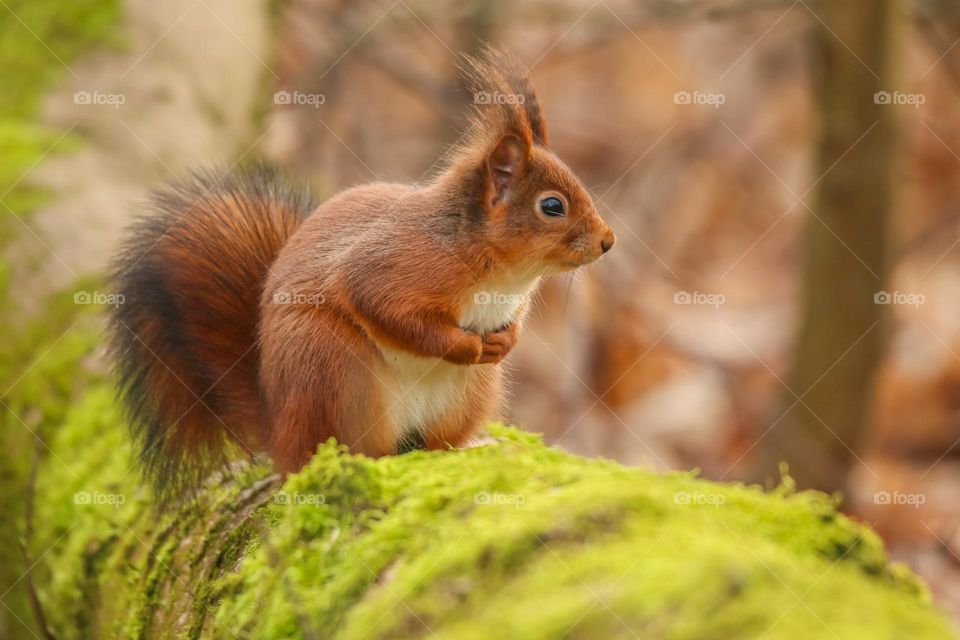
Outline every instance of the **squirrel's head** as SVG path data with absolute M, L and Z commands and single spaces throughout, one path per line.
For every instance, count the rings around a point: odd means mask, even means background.
M 466 57 L 462 67 L 472 89 L 476 108 L 471 120 L 469 139 L 463 148 L 470 151 L 456 163 L 470 175 L 473 218 L 482 225 L 492 249 L 522 264 L 516 265 L 546 273 L 570 270 L 597 260 L 615 244 L 616 236 L 597 211 L 587 190 L 576 176 L 547 146 L 546 124 L 537 95 L 523 66 L 513 58 L 492 49 L 487 49 L 484 61 Z
M 542 144 L 527 145 L 518 135 L 508 133 L 501 137 L 490 149 L 486 159 L 486 186 L 483 202 L 490 231 L 497 246 L 508 251 L 510 255 L 525 255 L 524 261 L 548 273 L 569 270 L 594 262 L 611 249 L 616 240 L 614 233 L 600 216 L 584 186 L 566 165 Z

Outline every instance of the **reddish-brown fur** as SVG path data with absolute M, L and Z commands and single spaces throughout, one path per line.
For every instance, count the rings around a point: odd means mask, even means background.
M 199 209 L 217 208 L 216 215 L 193 216 L 185 211 L 181 243 L 162 240 L 161 259 L 170 271 L 170 287 L 203 288 L 208 279 L 222 280 L 223 296 L 199 295 L 206 309 L 180 308 L 184 330 L 205 346 L 198 353 L 162 353 L 187 377 L 197 360 L 209 361 L 212 374 L 224 374 L 211 388 L 218 398 L 213 414 L 232 427 L 243 428 L 236 439 L 245 447 L 268 447 L 279 471 L 297 471 L 330 436 L 357 452 L 375 456 L 395 453 L 401 440 L 416 433 L 430 450 L 464 445 L 496 408 L 501 393 L 501 361 L 515 345 L 529 298 L 541 277 L 596 261 L 616 240 L 578 179 L 546 146 L 546 126 L 538 101 L 523 69 L 509 57 L 491 51 L 487 62 L 469 59 L 463 65 L 474 90 L 523 98 L 479 105 L 468 138 L 440 174 L 424 185 L 370 184 L 340 192 L 311 213 L 294 232 L 288 225 L 296 216 L 282 218 L 282 246 L 249 253 L 251 227 L 245 217 L 252 204 L 237 201 L 244 193 L 199 202 Z M 144 374 L 159 411 L 174 416 L 190 402 L 169 377 L 156 368 Z M 223 270 L 197 259 L 196 236 L 217 243 L 211 254 L 231 256 Z M 566 204 L 564 217 L 551 217 L 540 211 L 540 202 L 552 195 Z M 261 288 L 247 288 L 257 277 L 262 285 L 258 313 L 238 319 Z M 139 328 L 146 331 L 162 318 L 140 318 Z M 247 334 L 259 314 L 258 342 Z M 243 346 L 247 351 L 232 370 L 230 361 Z M 249 273 L 235 274 L 229 268 L 246 263 Z M 241 300 L 228 293 L 242 282 Z M 483 303 L 485 292 L 493 295 L 496 303 Z M 203 387 L 194 381 L 185 384 L 190 390 Z M 197 412 L 197 423 L 211 417 Z

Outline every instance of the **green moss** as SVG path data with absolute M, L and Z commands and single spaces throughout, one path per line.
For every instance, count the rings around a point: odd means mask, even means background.
M 836 513 L 832 500 L 818 493 L 768 495 L 755 488 L 713 484 L 682 474 L 660 476 L 559 453 L 504 427 L 493 427 L 502 445 L 447 453 L 417 453 L 375 461 L 349 456 L 327 444 L 304 472 L 290 478 L 283 489 L 288 501 L 270 507 L 276 523 L 267 544 L 250 551 L 238 574 L 224 578 L 224 597 L 211 632 L 213 638 L 237 633 L 240 637 L 418 637 L 485 638 L 509 628 L 511 637 L 633 637 L 721 638 L 759 636 L 794 638 L 836 634 L 841 637 L 949 637 L 944 621 L 929 607 L 929 597 L 914 577 L 888 567 L 878 537 Z
M 25 568 L 18 545 L 11 543 L 23 535 L 23 517 L 25 506 L 25 479 L 37 451 L 41 458 L 61 468 L 66 476 L 85 465 L 75 453 L 51 454 L 47 447 L 37 443 L 47 439 L 50 433 L 64 423 L 69 413 L 84 410 L 84 403 L 74 407 L 73 401 L 82 398 L 85 391 L 103 377 L 89 363 L 99 339 L 99 322 L 91 308 L 73 304 L 72 292 L 56 297 L 48 304 L 44 324 L 33 323 L 12 327 L 21 318 L 11 315 L 4 316 L 0 330 L 9 338 L 0 342 L 0 379 L 4 385 L 0 421 L 0 508 L 6 517 L 0 519 L 0 537 L 11 544 L 0 545 L 0 584 L 4 592 L 13 587 L 4 597 L 4 603 L 15 611 L 10 624 L 10 638 L 33 637 L 20 621 L 32 623 L 32 613 L 26 606 L 23 581 L 17 582 Z M 45 502 L 39 498 L 36 502 L 36 531 L 31 546 L 35 558 L 42 553 L 49 535 L 62 529 L 47 526 Z M 113 425 L 117 422 L 111 396 L 101 393 L 102 404 L 111 412 Z M 122 436 L 115 428 L 105 433 Z M 96 394 L 83 400 L 96 401 Z M 86 444 L 77 442 L 78 451 Z
M 45 202 L 47 194 L 32 185 L 26 174 L 47 155 L 75 148 L 78 138 L 39 125 L 40 104 L 44 93 L 54 81 L 70 73 L 68 67 L 76 56 L 94 44 L 107 42 L 120 13 L 120 0 L 5 0 L 0 8 L 0 82 L 5 96 L 0 106 L 0 248 L 5 248 L 23 229 L 14 216 L 21 218 Z M 28 609 L 21 576 L 25 567 L 15 540 L 22 535 L 23 487 L 36 436 L 46 423 L 54 423 L 67 405 L 57 393 L 47 397 L 30 396 L 18 379 L 44 349 L 67 329 L 55 319 L 49 323 L 26 324 L 7 296 L 10 268 L 0 260 L 0 329 L 5 337 L 0 343 L 0 381 L 5 405 L 0 418 L 0 514 L 0 541 L 0 591 L 4 606 L 0 610 L 0 627 L 7 638 L 34 637 L 32 612 Z M 36 386 L 45 384 L 34 376 Z
M 317 634 L 321 637 L 423 637 L 482 638 L 509 628 L 511 637 L 633 637 L 719 638 L 761 636 L 793 638 L 836 634 L 841 637 L 949 637 L 945 624 L 928 606 L 928 597 L 916 578 L 888 567 L 878 538 L 869 531 L 836 514 L 832 501 L 821 494 L 767 495 L 754 488 L 709 483 L 684 475 L 659 476 L 557 453 L 501 427 L 493 429 L 506 440 L 501 446 L 438 454 L 419 453 L 377 461 L 344 456 L 328 445 L 305 472 L 291 478 L 283 488 L 291 496 L 324 496 L 317 506 L 273 506 L 280 516 L 270 539 L 283 563 L 280 567 L 261 548 L 248 556 L 219 609 L 213 636 L 235 632 L 244 637 L 270 638 Z M 292 601 L 275 581 L 285 575 L 298 599 Z
M 323 446 L 306 470 L 289 477 L 278 492 L 265 466 L 245 467 L 232 477 L 212 481 L 201 500 L 159 517 L 139 487 L 110 388 L 100 379 L 70 405 L 50 444 L 58 457 L 72 455 L 70 469 L 47 458 L 40 474 L 38 520 L 45 523 L 41 544 L 53 544 L 40 572 L 43 598 L 61 637 L 149 637 L 165 628 L 190 638 L 391 637 L 483 638 L 506 632 L 517 638 L 669 637 L 674 638 L 784 637 L 950 637 L 945 620 L 932 608 L 923 585 L 906 570 L 889 566 L 877 536 L 835 512 L 833 500 L 821 494 L 783 490 L 768 495 L 756 488 L 709 483 L 685 474 L 657 475 L 599 460 L 587 460 L 546 448 L 533 436 L 494 424 L 500 444 L 456 452 L 419 452 L 377 460 L 349 455 L 331 443 Z M 122 504 L 78 504 L 73 495 L 83 491 L 126 496 Z M 79 611 L 93 601 L 95 612 Z

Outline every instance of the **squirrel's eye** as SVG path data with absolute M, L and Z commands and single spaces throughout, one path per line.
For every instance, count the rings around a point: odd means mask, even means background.
M 545 215 L 553 217 L 559 217 L 565 214 L 563 202 L 559 198 L 553 197 L 548 197 L 540 201 L 540 209 Z

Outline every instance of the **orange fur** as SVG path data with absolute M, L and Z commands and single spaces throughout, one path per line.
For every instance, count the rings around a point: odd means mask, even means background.
M 502 97 L 478 105 L 466 141 L 433 180 L 421 185 L 374 183 L 337 193 L 291 229 L 287 217 L 270 248 L 250 256 L 250 216 L 270 205 L 245 201 L 242 191 L 217 199 L 218 216 L 183 212 L 185 243 L 163 241 L 161 259 L 171 273 L 170 288 L 201 289 L 207 281 L 221 282 L 223 294 L 194 296 L 191 306 L 181 309 L 183 328 L 204 347 L 198 353 L 163 353 L 186 377 L 198 355 L 215 363 L 215 372 L 227 371 L 213 389 L 222 389 L 222 419 L 245 424 L 241 444 L 269 449 L 279 471 L 299 470 L 323 441 L 332 437 L 357 452 L 373 456 L 396 453 L 399 443 L 415 433 L 430 450 L 464 445 L 497 406 L 501 391 L 501 362 L 516 343 L 529 300 L 542 277 L 593 262 L 612 246 L 616 237 L 598 214 L 580 180 L 546 147 L 546 126 L 539 100 L 520 64 L 502 53 L 487 51 L 487 60 L 466 59 L 463 66 L 474 91 Z M 216 244 L 208 252 L 248 264 L 252 275 L 237 279 L 226 259 L 224 268 L 197 259 L 195 240 L 213 236 Z M 178 409 L 164 408 L 165 414 L 176 414 L 189 399 L 157 369 L 145 373 L 151 390 L 171 389 L 160 396 L 164 403 L 172 394 Z M 547 215 L 542 206 L 552 196 L 563 203 L 563 215 Z M 259 283 L 241 288 L 243 300 L 233 300 L 231 282 Z M 160 319 L 146 316 L 137 327 L 145 331 Z M 233 372 L 227 361 L 249 347 Z M 248 334 L 259 317 L 256 341 Z

